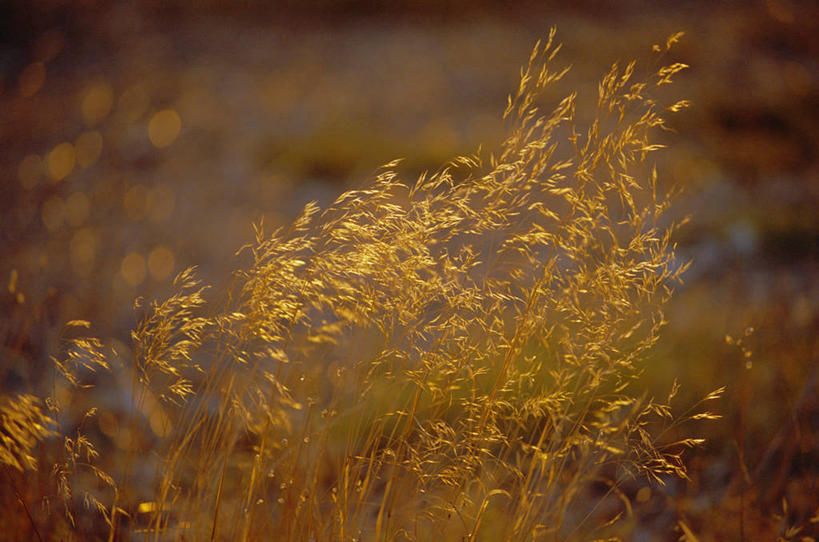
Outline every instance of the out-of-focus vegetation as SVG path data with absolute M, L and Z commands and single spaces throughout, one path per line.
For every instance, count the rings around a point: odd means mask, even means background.
M 688 2 L 660 9 L 640 2 L 526 6 L 513 14 L 490 3 L 402 4 L 386 12 L 360 2 L 268 6 L 250 2 L 225 6 L 28 3 L 4 3 L 0 74 L 1 276 L 4 281 L 0 383 L 4 394 L 52 395 L 53 366 L 49 358 L 64 351 L 64 341 L 77 333 L 64 322 L 89 319 L 106 346 L 114 346 L 126 362 L 138 316 L 132 310 L 134 297 L 163 298 L 172 293 L 171 278 L 191 264 L 221 292 L 230 270 L 238 266 L 234 248 L 252 240 L 251 224 L 262 216 L 269 228 L 289 223 L 308 200 L 325 206 L 348 186 L 363 186 L 380 164 L 401 156 L 400 174 L 409 179 L 455 155 L 473 152 L 479 143 L 495 149 L 504 136 L 499 114 L 531 44 L 555 23 L 565 44 L 561 57 L 573 70 L 549 92 L 555 99 L 597 80 L 612 62 L 630 58 L 679 29 L 687 33 L 675 50 L 675 59 L 692 66 L 676 80 L 674 91 L 694 104 L 671 121 L 670 149 L 657 157 L 662 182 L 681 184 L 684 194 L 671 209 L 672 219 L 691 218 L 676 234 L 678 256 L 693 262 L 664 313 L 669 323 L 645 365 L 646 394 L 662 396 L 673 378 L 681 382 L 679 404 L 690 404 L 717 387 L 729 386 L 717 409 L 725 418 L 703 428 L 709 444 L 689 456 L 689 482 L 659 487 L 638 483 L 623 490 L 631 505 L 627 536 L 695 536 L 700 540 L 815 537 L 817 506 L 817 325 L 819 321 L 817 134 L 818 16 L 813 3 L 771 0 L 746 4 Z M 126 428 L 129 383 L 102 380 L 93 392 L 71 395 L 71 413 L 99 406 L 99 416 L 60 421 L 93 437 L 103 460 L 135 449 Z M 9 467 L 2 495 L 22 534 L 46 512 L 32 496 L 55 479 L 55 457 L 43 456 L 35 478 Z M 40 429 L 17 435 L 35 449 L 56 439 L 47 423 Z M 133 464 L 134 477 L 147 476 L 149 465 Z M 99 525 L 84 525 L 82 533 L 104 532 Z M 153 420 L 152 430 L 161 438 L 162 421 Z

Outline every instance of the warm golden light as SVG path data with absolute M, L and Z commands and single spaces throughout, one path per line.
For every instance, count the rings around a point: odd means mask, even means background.
M 149 424 L 151 429 L 156 436 L 163 438 L 169 435 L 172 428 L 171 421 L 158 404 L 155 408 L 151 409 L 149 416 Z
M 152 250 L 148 258 L 148 267 L 151 277 L 156 281 L 163 281 L 170 277 L 174 269 L 175 261 L 173 252 L 162 244 Z
M 97 131 L 88 131 L 81 134 L 77 139 L 75 143 L 75 150 L 77 163 L 83 168 L 89 167 L 97 162 L 101 156 L 103 145 L 103 139 L 101 134 Z
M 113 104 L 113 92 L 110 84 L 106 81 L 101 81 L 88 86 L 84 91 L 81 104 L 82 115 L 86 124 L 90 126 L 95 125 L 106 117 L 109 113 Z
M 67 223 L 71 226 L 76 228 L 82 225 L 88 218 L 90 211 L 90 201 L 87 195 L 82 192 L 75 192 L 68 197 L 65 202 L 65 218 Z
M 650 487 L 646 486 L 639 489 L 636 495 L 636 502 L 643 503 L 649 501 L 651 497 L 651 491 Z
M 158 186 L 151 189 L 147 195 L 147 212 L 151 221 L 158 223 L 162 222 L 168 219 L 173 213 L 175 205 L 175 197 L 173 191 L 163 186 Z
M 70 244 L 70 257 L 72 269 L 79 277 L 88 277 L 93 270 L 97 249 L 96 237 L 94 231 L 90 228 L 83 228 L 73 234 Z
M 98 417 L 98 424 L 101 432 L 110 438 L 114 438 L 117 434 L 119 430 L 119 422 L 116 416 L 111 413 L 103 411 Z
M 155 147 L 160 148 L 166 147 L 173 143 L 179 135 L 181 128 L 181 119 L 176 111 L 172 109 L 165 109 L 154 114 L 150 121 L 148 128 L 149 137 L 151 142 Z
M 127 255 L 122 261 L 120 268 L 120 273 L 123 280 L 130 286 L 135 287 L 142 283 L 146 277 L 146 268 L 144 259 L 140 254 L 133 252 Z
M 10 498 L 0 515 L 0 540 L 120 540 L 143 539 L 458 541 L 681 539 L 819 541 L 819 395 L 816 391 L 819 344 L 819 144 L 819 37 L 806 0 L 662 3 L 660 10 L 634 2 L 588 2 L 574 10 L 530 1 L 509 7 L 496 2 L 290 2 L 16 0 L 0 5 L 0 239 L 0 352 L 0 494 Z
M 53 196 L 42 203 L 41 212 L 41 217 L 44 224 L 49 231 L 54 232 L 58 231 L 62 227 L 65 217 L 65 205 L 63 199 L 59 196 Z
M 18 272 L 17 269 L 12 269 L 10 276 L 8 287 L 8 291 L 13 294 L 16 293 L 16 289 L 18 276 Z
M 127 123 L 133 123 L 139 120 L 147 111 L 149 104 L 149 98 L 145 91 L 139 86 L 133 86 L 123 92 L 118 101 L 118 115 Z
M 123 199 L 123 207 L 128 218 L 135 221 L 141 220 L 145 217 L 146 211 L 146 204 L 148 191 L 145 186 L 138 184 L 129 188 Z
M 43 162 L 40 156 L 35 154 L 29 154 L 21 161 L 18 167 L 18 179 L 24 189 L 29 190 L 33 188 L 38 183 L 44 172 L 44 167 Z
M 68 142 L 63 142 L 55 147 L 47 156 L 47 166 L 50 178 L 55 182 L 63 179 L 70 174 L 74 167 L 76 160 L 75 150 L 73 145 Z
M 41 62 L 34 62 L 26 67 L 21 73 L 19 81 L 19 86 L 20 94 L 24 97 L 28 97 L 37 93 L 42 87 L 45 81 L 46 75 L 45 65 Z

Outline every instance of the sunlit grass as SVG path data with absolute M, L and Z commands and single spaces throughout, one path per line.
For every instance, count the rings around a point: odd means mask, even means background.
M 255 241 L 239 252 L 244 261 L 227 292 L 210 292 L 190 269 L 178 276 L 172 297 L 137 308 L 143 316 L 126 352 L 79 333 L 92 325 L 71 321 L 61 352 L 55 353 L 52 395 L 10 397 L 3 409 L 3 434 L 1 463 L 24 479 L 47 476 L 40 495 L 13 490 L 28 514 L 18 531 L 53 539 L 388 540 L 582 540 L 607 533 L 632 507 L 620 488 L 625 480 L 640 476 L 657 485 L 687 475 L 681 453 L 702 440 L 678 435 L 683 422 L 714 417 L 696 405 L 678 417 L 671 408 L 677 385 L 660 401 L 647 396 L 639 380 L 642 364 L 665 324 L 663 308 L 686 266 L 674 256 L 674 226 L 664 215 L 671 203 L 649 158 L 660 148 L 655 134 L 687 101 L 661 103 L 655 94 L 686 66 L 675 62 L 641 73 L 635 63 L 612 67 L 599 84 L 558 99 L 549 91 L 564 75 L 553 33 L 535 48 L 504 113 L 508 136 L 494 152 L 454 159 L 438 171 L 406 182 L 387 164 L 368 188 L 344 193 L 324 210 L 310 203 L 291 225 L 269 233 L 260 223 Z M 134 251 L 121 260 L 121 278 L 131 286 L 172 271 L 173 253 L 155 248 L 147 258 Z M 179 134 L 179 116 L 169 109 L 152 116 L 151 142 L 167 147 Z M 88 403 L 90 386 L 115 385 L 125 399 L 126 412 Z M 54 181 L 75 167 L 62 144 L 46 159 Z M 136 221 L 149 197 L 130 189 L 123 198 L 124 211 Z M 89 102 L 86 120 L 90 125 L 112 107 L 101 94 Z M 93 259 L 93 239 L 76 239 L 77 266 Z M 51 222 L 66 220 L 62 199 L 47 214 Z M 661 63 L 679 34 L 654 49 Z M 103 449 L 116 457 L 99 457 L 100 437 L 116 443 Z

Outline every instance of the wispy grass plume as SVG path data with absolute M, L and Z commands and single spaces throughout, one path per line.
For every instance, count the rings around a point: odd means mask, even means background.
M 255 241 L 241 252 L 248 260 L 223 304 L 208 301 L 192 269 L 179 276 L 176 296 L 150 306 L 134 333 L 132 360 L 111 369 L 131 376 L 130 409 L 120 425 L 130 438 L 106 484 L 112 501 L 100 506 L 111 539 L 198 540 L 580 540 L 606 530 L 631 508 L 621 482 L 639 475 L 662 485 L 670 477 L 686 477 L 681 451 L 700 442 L 696 438 L 671 439 L 681 422 L 712 416 L 697 410 L 677 418 L 669 405 L 677 389 L 664 401 L 651 400 L 637 382 L 644 359 L 664 324 L 663 307 L 685 267 L 676 259 L 671 236 L 675 227 L 664 215 L 670 204 L 650 160 L 666 117 L 687 105 L 686 101 L 662 104 L 652 96 L 685 66 L 676 62 L 640 77 L 636 63 L 612 67 L 600 82 L 591 109 L 577 112 L 585 101 L 575 93 L 556 100 L 550 90 L 569 70 L 556 66 L 555 31 L 534 49 L 503 115 L 509 136 L 494 153 L 454 159 L 439 171 L 408 182 L 396 172 L 397 162 L 386 164 L 369 188 L 346 192 L 324 210 L 310 203 L 290 226 L 269 233 L 259 224 Z M 60 370 L 71 381 L 74 366 L 107 367 L 95 341 L 76 340 Z M 662 56 L 678 38 L 678 34 L 656 50 Z

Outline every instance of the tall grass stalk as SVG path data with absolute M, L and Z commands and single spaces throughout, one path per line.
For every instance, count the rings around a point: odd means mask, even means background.
M 656 149 L 655 132 L 665 127 L 665 116 L 687 106 L 685 101 L 662 105 L 651 96 L 685 66 L 674 62 L 641 79 L 635 63 L 612 67 L 599 84 L 597 105 L 579 115 L 577 93 L 556 101 L 549 91 L 569 70 L 553 67 L 558 49 L 553 30 L 533 51 L 503 115 L 510 134 L 494 154 L 457 158 L 439 171 L 405 183 L 388 163 L 368 188 L 346 192 L 324 210 L 310 203 L 290 226 L 269 233 L 259 224 L 254 242 L 240 251 L 249 261 L 235 276 L 235 285 L 222 302 L 210 301 L 192 269 L 177 277 L 175 296 L 147 307 L 145 317 L 132 334 L 133 352 L 114 355 L 93 339 L 72 339 L 55 362 L 75 394 L 94 379 L 89 370 L 132 375 L 131 411 L 120 418 L 121 450 L 112 449 L 115 479 L 104 473 L 82 425 L 75 424 L 54 467 L 64 511 L 51 510 L 38 529 L 63 539 L 202 540 L 581 540 L 609 528 L 630 505 L 621 487 L 624 479 L 641 475 L 657 483 L 686 475 L 680 453 L 699 439 L 668 439 L 683 420 L 712 417 L 703 412 L 674 417 L 667 401 L 649 399 L 636 378 L 665 321 L 662 308 L 684 268 L 675 257 L 671 223 L 664 217 L 670 203 L 648 159 Z M 28 451 L 48 436 L 32 430 L 30 437 L 2 441 L 3 466 L 25 472 Z M 55 421 L 62 408 L 56 395 L 48 400 Z M 655 51 L 664 55 L 679 35 Z M 80 494 L 98 515 L 82 507 Z

